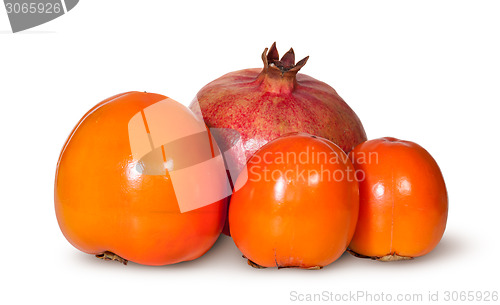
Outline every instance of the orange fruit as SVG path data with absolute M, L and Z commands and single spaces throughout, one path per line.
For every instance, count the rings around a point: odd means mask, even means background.
M 209 250 L 220 234 L 225 218 L 226 203 L 223 199 L 210 196 L 224 193 L 227 186 L 225 170 L 217 146 L 203 124 L 184 106 L 159 94 L 139 92 L 126 92 L 112 97 L 98 104 L 83 117 L 71 133 L 63 148 L 58 162 L 55 183 L 55 209 L 60 228 L 69 242 L 81 251 L 104 258 L 135 262 L 148 265 L 163 265 L 196 259 Z M 191 202 L 204 197 L 214 200 L 210 202 Z M 173 142 L 165 143 L 170 138 Z M 203 167 L 190 166 L 199 164 Z
M 357 220 L 359 203 L 358 186 L 354 173 L 354 169 L 347 155 L 334 143 L 326 139 L 304 134 L 295 133 L 280 137 L 268 143 L 255 153 L 248 162 L 246 170 L 239 176 L 235 185 L 236 192 L 232 196 L 229 211 L 229 223 L 232 237 L 236 245 L 253 266 L 272 267 L 295 267 L 307 269 L 315 269 L 323 267 L 338 259 L 346 249 L 353 235 Z
M 445 183 L 438 164 L 426 150 L 417 144 L 409 141 L 404 141 L 393 138 L 382 138 L 364 142 L 355 147 L 350 156 L 358 173 L 360 192 L 360 206 L 358 222 L 354 236 L 349 247 L 354 254 L 370 257 L 385 261 L 407 259 L 424 255 L 430 252 L 439 242 L 443 235 L 446 226 L 448 207 L 448 201 Z

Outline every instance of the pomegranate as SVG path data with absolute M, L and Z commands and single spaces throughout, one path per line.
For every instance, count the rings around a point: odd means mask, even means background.
M 334 142 L 347 153 L 357 145 L 367 139 L 364 129 L 358 117 L 332 87 L 307 75 L 298 72 L 306 64 L 308 56 L 295 64 L 295 56 L 292 48 L 280 59 L 274 42 L 270 49 L 265 49 L 262 55 L 264 69 L 247 69 L 229 73 L 209 83 L 198 92 L 189 108 L 196 114 L 202 116 L 208 127 L 221 131 L 213 134 L 224 153 L 225 160 L 230 172 L 230 177 L 234 182 L 238 173 L 245 165 L 248 159 L 262 146 L 273 139 L 290 132 L 302 132 L 322 137 Z M 228 233 L 227 226 L 223 232 Z

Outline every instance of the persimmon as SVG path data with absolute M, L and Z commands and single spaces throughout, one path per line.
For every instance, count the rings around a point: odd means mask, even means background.
M 351 253 L 357 256 L 368 257 L 383 261 L 403 260 L 421 256 L 431 251 L 439 242 L 443 235 L 446 226 L 448 210 L 448 201 L 446 187 L 442 174 L 438 165 L 431 155 L 422 147 L 415 143 L 391 138 L 381 138 L 374 140 L 367 141 L 356 146 L 350 155 L 358 175 L 360 192 L 360 203 L 359 218 L 354 236 L 349 246 Z
M 221 232 L 225 219 L 226 203 L 223 198 L 229 187 L 222 158 L 215 142 L 202 121 L 198 119 L 185 107 L 171 99 L 158 94 L 139 92 L 128 92 L 111 97 L 98 104 L 83 117 L 71 133 L 63 148 L 58 161 L 55 182 L 55 209 L 59 225 L 64 235 L 71 244 L 81 251 L 103 258 L 149 265 L 165 265 L 198 258 L 211 248 Z
M 358 215 L 359 196 L 358 185 L 354 173 L 354 169 L 347 155 L 334 143 L 326 139 L 301 133 L 295 133 L 282 136 L 266 144 L 249 159 L 245 170 L 238 176 L 229 209 L 229 222 L 231 235 L 236 245 L 248 260 L 249 264 L 255 267 L 296 267 L 306 269 L 319 269 L 331 263 L 341 256 L 346 249 L 353 235 Z

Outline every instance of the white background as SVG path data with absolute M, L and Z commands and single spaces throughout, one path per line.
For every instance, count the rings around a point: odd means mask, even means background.
M 1 195 L 0 226 L 1 268 L 0 304 L 184 304 L 288 304 L 292 290 L 302 293 L 366 291 L 370 293 L 423 293 L 425 301 L 429 291 L 467 291 L 499 290 L 499 171 L 500 144 L 498 140 L 500 91 L 500 1 L 306 1 L 247 1 L 115 1 L 82 0 L 72 11 L 58 19 L 24 32 L 12 34 L 4 8 L 0 7 Z M 58 154 L 71 129 L 85 112 L 101 100 L 118 93 L 133 90 L 161 93 L 187 105 L 203 85 L 229 71 L 262 66 L 260 55 L 275 40 L 281 55 L 293 45 L 298 59 L 310 54 L 310 59 L 302 72 L 332 85 L 361 118 L 369 138 L 392 136 L 417 142 L 429 150 L 441 167 L 449 192 L 449 221 L 443 240 L 431 254 L 411 261 L 387 263 L 358 259 L 347 254 L 321 271 L 286 269 L 257 270 L 248 266 L 230 238 L 223 236 L 206 255 L 197 260 L 171 266 L 153 267 L 102 261 L 76 250 L 65 240 L 58 227 L 53 206 L 53 183 Z

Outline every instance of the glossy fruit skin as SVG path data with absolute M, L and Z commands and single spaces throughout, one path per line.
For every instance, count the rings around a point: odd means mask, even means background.
M 445 183 L 438 164 L 427 151 L 416 143 L 390 138 L 381 138 L 362 143 L 351 152 L 350 156 L 357 171 L 364 173 L 358 176 L 360 191 L 360 209 L 357 227 L 349 248 L 356 253 L 366 256 L 378 258 L 386 256 L 417 257 L 429 253 L 439 242 L 445 230 L 448 211 L 448 201 Z
M 232 239 L 245 257 L 258 265 L 266 267 L 290 267 L 309 268 L 326 266 L 336 260 L 346 249 L 353 235 L 358 215 L 359 196 L 357 181 L 354 176 L 354 169 L 347 156 L 338 146 L 328 140 L 306 134 L 294 134 L 279 137 L 264 146 L 247 162 L 248 180 L 242 173 L 235 184 L 237 191 L 232 195 L 229 210 L 229 221 Z M 312 152 L 338 156 L 339 162 L 314 162 L 312 157 L 308 158 L 309 162 L 278 162 L 279 154 L 293 153 L 297 156 L 304 152 L 312 156 Z M 314 173 L 321 173 L 321 168 L 332 173 L 338 170 L 346 173 L 351 172 L 351 179 L 340 179 L 336 181 L 326 178 L 314 179 Z M 273 179 L 264 179 L 264 172 L 275 173 Z M 306 178 L 301 178 L 300 171 L 304 171 Z
M 128 260 L 145 265 L 162 265 L 191 260 L 197 258 L 209 250 L 220 234 L 225 218 L 226 204 L 222 201 L 181 214 L 169 175 L 143 175 L 134 170 L 138 161 L 132 156 L 127 125 L 130 119 L 140 111 L 166 98 L 158 94 L 139 92 L 128 92 L 111 97 L 98 104 L 83 117 L 71 133 L 62 150 L 57 167 L 55 185 L 55 209 L 59 225 L 64 235 L 71 244 L 82 251 L 91 254 L 99 254 L 105 251 L 110 251 Z M 194 115 L 192 121 L 185 124 L 194 124 Z
M 282 135 L 293 132 L 302 132 L 325 138 L 335 143 L 347 153 L 357 145 L 367 139 L 362 123 L 356 114 L 331 86 L 310 76 L 298 72 L 307 61 L 307 57 L 295 65 L 292 48 L 279 62 L 275 43 L 267 53 L 267 47 L 262 56 L 264 69 L 248 69 L 231 72 L 209 83 L 200 90 L 191 104 L 190 109 L 202 117 L 209 128 L 226 128 L 238 131 L 242 140 L 237 145 L 238 149 L 225 158 L 231 158 L 241 169 L 258 149 L 268 142 Z M 235 140 L 231 137 L 222 141 L 229 143 Z M 277 66 L 286 65 L 280 70 Z

